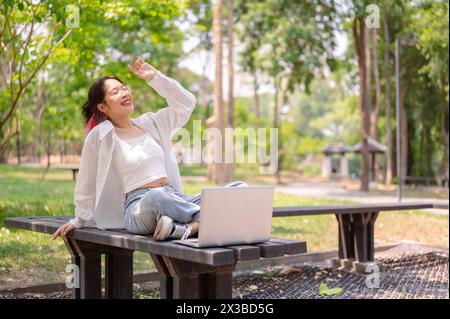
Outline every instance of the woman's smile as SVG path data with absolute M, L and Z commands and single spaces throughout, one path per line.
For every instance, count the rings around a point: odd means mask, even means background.
M 124 106 L 128 106 L 132 104 L 132 100 L 131 97 L 127 97 L 123 99 L 122 98 L 121 105 Z

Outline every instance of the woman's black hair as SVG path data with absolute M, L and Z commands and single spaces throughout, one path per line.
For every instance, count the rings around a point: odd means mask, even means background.
M 104 77 L 97 79 L 92 85 L 89 90 L 88 97 L 87 101 L 83 104 L 82 111 L 84 117 L 87 124 L 90 119 L 92 115 L 98 124 L 106 119 L 106 115 L 97 108 L 97 105 L 103 102 L 105 97 L 104 86 L 104 82 L 109 79 L 114 79 L 118 81 L 123 84 L 123 83 L 118 77 L 114 76 L 104 76 Z

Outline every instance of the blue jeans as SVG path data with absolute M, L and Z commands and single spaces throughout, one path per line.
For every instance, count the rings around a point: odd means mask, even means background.
M 193 195 L 187 195 L 180 192 L 172 185 L 168 184 L 159 187 L 133 190 L 125 195 L 125 204 L 124 223 L 127 231 L 134 234 L 153 234 L 160 216 L 165 215 L 171 218 L 174 222 L 181 223 L 186 223 L 200 220 L 200 213 L 201 193 Z M 247 185 L 245 182 L 237 181 L 225 185 L 224 187 L 242 187 Z

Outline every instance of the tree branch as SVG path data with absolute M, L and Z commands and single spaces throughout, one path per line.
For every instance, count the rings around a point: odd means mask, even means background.
M 25 52 L 26 52 L 29 45 L 34 28 L 36 13 L 40 5 L 40 2 L 33 11 L 32 19 L 31 23 L 30 30 L 29 32 L 23 48 L 23 53 L 21 56 L 19 67 L 18 76 L 19 74 L 19 84 L 21 88 L 22 86 L 22 70 L 24 62 Z
M 2 38 L 7 25 L 9 21 L 8 21 L 11 14 L 13 10 L 12 9 L 9 13 L 8 10 L 6 10 L 5 19 L 3 26 L 0 32 L 0 42 L 3 44 Z M 2 52 L 3 46 L 0 50 L 0 54 Z
M 25 81 L 23 86 L 19 88 L 19 90 L 16 95 L 14 101 L 10 104 L 12 105 L 9 111 L 6 116 L 0 123 L 0 128 L 4 127 L 3 126 L 13 113 L 16 107 L 18 101 L 21 96 L 24 89 L 30 82 L 34 77 L 39 70 L 44 64 L 47 60 L 54 52 L 55 50 L 64 40 L 72 31 L 74 29 L 69 29 L 65 34 L 55 45 L 51 50 L 47 53 L 39 64 L 26 81 Z

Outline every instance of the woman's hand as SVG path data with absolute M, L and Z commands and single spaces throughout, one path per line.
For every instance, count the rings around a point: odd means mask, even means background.
M 147 63 L 140 57 L 139 57 L 134 61 L 133 66 L 129 65 L 128 64 L 128 69 L 137 76 L 147 81 L 151 80 L 156 75 L 157 71 L 153 66 Z
M 66 223 L 64 224 L 58 228 L 52 236 L 52 240 L 56 239 L 59 235 L 64 236 L 65 236 L 71 232 L 72 230 L 76 228 L 75 226 L 69 223 Z

